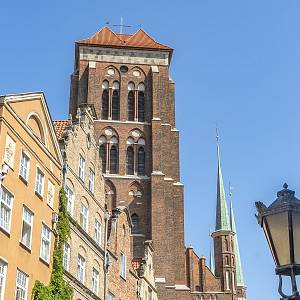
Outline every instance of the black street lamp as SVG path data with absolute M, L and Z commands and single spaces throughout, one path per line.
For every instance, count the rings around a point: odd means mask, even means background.
M 268 207 L 261 202 L 255 202 L 258 213 L 257 218 L 258 222 L 263 229 L 269 245 L 276 267 L 275 271 L 278 276 L 279 274 L 279 285 L 278 292 L 283 297 L 282 300 L 300 300 L 299 293 L 297 289 L 296 276 L 300 274 L 300 200 L 295 197 L 295 192 L 288 189 L 288 185 L 285 183 L 282 190 L 277 193 L 277 199 Z M 292 291 L 293 295 L 289 296 L 285 295 L 282 290 L 282 276 L 291 276 Z

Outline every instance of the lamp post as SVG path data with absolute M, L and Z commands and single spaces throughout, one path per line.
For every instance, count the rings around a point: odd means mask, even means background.
M 279 284 L 278 293 L 282 296 L 281 300 L 300 300 L 299 293 L 297 289 L 296 276 L 300 274 L 300 200 L 295 197 L 295 192 L 288 189 L 288 185 L 285 183 L 282 190 L 277 193 L 277 199 L 268 207 L 260 201 L 255 203 L 258 213 L 256 216 L 259 224 L 262 227 L 269 245 L 276 267 L 275 271 L 278 276 L 279 274 Z M 292 296 L 285 295 L 282 290 L 282 276 L 291 276 Z

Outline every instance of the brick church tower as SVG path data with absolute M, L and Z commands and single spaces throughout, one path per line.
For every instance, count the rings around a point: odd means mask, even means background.
M 206 265 L 204 258 L 198 258 L 191 248 L 186 248 L 184 242 L 184 215 L 183 186 L 180 181 L 179 162 L 179 132 L 176 128 L 175 117 L 174 83 L 170 77 L 169 70 L 173 49 L 156 41 L 141 29 L 132 35 L 115 33 L 106 26 L 91 37 L 75 42 L 75 67 L 71 79 L 70 104 L 70 114 L 75 117 L 79 106 L 87 104 L 92 107 L 97 117 L 94 123 L 96 137 L 100 145 L 100 154 L 105 182 L 106 199 L 109 209 L 119 206 L 128 206 L 133 224 L 132 233 L 134 245 L 133 252 L 135 258 L 142 258 L 144 254 L 144 242 L 152 239 L 154 248 L 154 264 L 155 278 L 159 300 L 223 299 L 224 283 L 220 283 L 222 264 L 216 258 L 216 277 Z M 223 251 L 223 236 L 218 243 L 219 236 L 215 238 L 215 247 Z M 231 264 L 230 273 L 235 268 Z M 220 298 L 208 298 L 216 295 Z

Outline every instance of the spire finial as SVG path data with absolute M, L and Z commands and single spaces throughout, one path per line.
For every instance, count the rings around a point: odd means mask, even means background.
M 222 174 L 221 167 L 220 151 L 219 142 L 219 137 L 218 128 L 216 125 L 216 129 L 217 151 L 218 167 L 217 178 L 217 198 L 216 219 L 216 231 L 221 230 L 227 231 L 230 230 L 230 222 L 229 222 L 227 206 L 225 192 Z
M 119 27 L 120 29 L 120 34 L 123 34 L 123 29 L 125 28 L 129 28 L 133 26 L 129 25 L 125 25 L 123 19 L 122 15 L 121 17 L 120 24 L 114 24 L 111 26 L 115 27 Z

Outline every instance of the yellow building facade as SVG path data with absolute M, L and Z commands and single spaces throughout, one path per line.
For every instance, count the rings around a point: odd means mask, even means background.
M 55 225 L 57 221 L 57 216 L 59 200 L 59 192 L 61 184 L 61 174 L 62 158 L 50 116 L 43 93 L 28 93 L 22 94 L 0 96 L 0 208 L 0 300 L 13 299 L 31 299 L 31 294 L 34 284 L 37 279 L 48 285 L 50 279 L 55 238 Z

